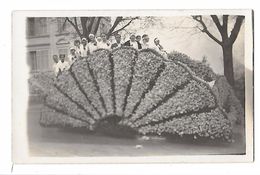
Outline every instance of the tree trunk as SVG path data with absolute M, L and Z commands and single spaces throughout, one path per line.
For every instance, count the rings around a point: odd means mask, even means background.
M 234 86 L 234 79 L 233 62 L 233 44 L 225 45 L 225 43 L 222 47 L 223 51 L 223 55 L 224 69 L 224 74 L 231 86 Z
M 82 39 L 83 37 L 88 39 L 89 32 L 88 31 L 87 26 L 87 22 L 88 18 L 86 17 L 80 17 L 81 25 L 83 34 L 82 35 Z
M 97 31 L 98 31 L 101 20 L 101 17 L 98 17 L 98 18 L 93 31 L 93 34 L 96 35 Z

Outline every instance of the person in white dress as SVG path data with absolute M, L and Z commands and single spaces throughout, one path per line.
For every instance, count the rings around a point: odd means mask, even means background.
M 60 56 L 60 61 L 57 63 L 55 72 L 56 76 L 59 76 L 60 75 L 62 71 L 67 70 L 70 68 L 70 64 L 66 61 L 65 60 L 65 54 L 60 54 L 59 58 Z
M 71 47 L 70 50 L 70 54 L 69 52 L 68 59 L 71 66 L 75 61 L 79 59 L 78 55 L 76 53 L 76 48 L 75 47 Z
M 160 40 L 157 38 L 154 39 L 155 48 L 154 49 L 163 55 L 163 57 L 167 58 L 167 53 L 164 49 L 162 45 L 160 44 Z
M 58 61 L 59 63 L 58 55 L 53 55 L 53 59 L 54 63 L 52 67 L 54 72 L 55 72 Z
M 80 40 L 75 40 L 74 42 L 75 52 L 78 58 L 79 57 L 81 56 L 81 47 Z
M 108 39 L 107 40 L 107 35 L 104 33 L 101 34 L 102 41 L 100 42 L 98 42 L 98 48 L 101 49 L 110 49 L 110 43 Z
M 98 43 L 102 41 L 102 38 L 99 36 L 96 38 L 97 42 Z
M 88 51 L 91 55 L 93 52 L 94 51 L 98 49 L 97 42 L 95 38 L 94 34 L 89 34 L 89 38 L 90 42 L 87 44 L 88 48 Z
M 82 43 L 81 41 L 82 44 L 80 46 L 81 57 L 83 58 L 87 57 L 88 53 L 88 49 L 87 45 L 88 43 L 86 38 L 82 38 Z

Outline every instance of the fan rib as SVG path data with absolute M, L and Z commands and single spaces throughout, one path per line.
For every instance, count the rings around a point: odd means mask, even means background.
M 123 108 L 122 110 L 124 115 L 126 106 L 127 103 L 127 100 L 131 90 L 133 77 L 134 73 L 134 69 L 136 62 L 137 57 L 138 59 L 138 53 L 136 50 L 135 55 L 135 57 L 132 61 L 131 67 L 131 71 L 130 74 L 131 74 L 129 79 L 129 83 L 126 90 L 126 94 L 124 100 Z
M 165 69 L 165 67 L 166 67 L 164 63 L 163 63 L 159 66 L 161 67 L 158 67 L 156 74 L 153 78 L 150 79 L 148 87 L 143 92 L 139 100 L 135 105 L 132 112 L 129 116 L 130 117 L 134 114 L 140 104 L 142 100 L 143 99 L 144 99 L 146 94 L 153 88 L 156 83 L 158 78 L 159 78 L 161 74 Z
M 86 110 L 83 106 L 71 98 L 68 94 L 64 92 L 55 84 L 54 83 L 54 87 L 62 94 L 66 97 L 72 102 L 77 105 L 78 108 L 79 106 L 79 109 L 83 110 L 87 116 L 91 117 L 93 120 L 96 120 L 90 112 Z
M 89 68 L 90 75 L 93 81 L 93 83 L 95 87 L 96 88 L 99 95 L 99 99 L 101 102 L 102 106 L 104 109 L 107 114 L 107 109 L 105 104 L 104 99 L 100 92 L 100 88 L 98 84 L 97 80 L 94 75 L 92 68 L 90 66 L 88 61 L 86 59 L 88 70 Z
M 112 102 L 113 104 L 112 103 L 113 108 L 113 112 L 115 115 L 116 107 L 115 93 L 115 89 L 114 76 L 114 64 L 113 55 L 111 52 L 109 55 L 109 60 L 111 67 L 110 75 L 111 77 L 111 81 L 112 97 Z
M 49 105 L 45 99 L 44 102 L 45 100 L 44 105 L 53 110 L 57 112 L 57 113 L 61 113 L 62 114 L 70 117 L 74 119 L 79 120 L 82 122 L 88 123 L 90 126 L 91 124 L 90 125 L 89 121 L 83 119 L 70 114 L 61 109 L 57 109 L 59 108 L 52 106 L 54 105 Z
M 164 104 L 165 103 L 176 94 L 179 90 L 184 89 L 187 84 L 189 84 L 189 81 L 186 82 L 176 87 L 172 90 L 172 93 L 171 93 L 166 96 L 160 101 L 152 108 L 148 110 L 145 114 L 137 118 L 132 121 L 133 122 L 137 121 L 139 119 L 144 117 L 156 109 L 160 106 Z
M 212 107 L 205 107 L 198 110 L 197 111 L 189 110 L 187 112 L 171 116 L 162 120 L 154 121 L 149 122 L 151 123 L 145 124 L 141 124 L 136 127 L 142 127 L 148 125 L 154 126 L 155 125 L 163 122 L 167 122 L 174 118 L 180 118 L 184 116 L 188 116 L 193 114 L 197 114 L 211 112 L 211 110 L 215 109 L 217 107 L 216 106 Z
M 225 118 L 226 119 L 228 119 L 228 117 L 226 113 L 225 113 L 219 104 L 218 104 L 216 95 L 214 93 L 207 83 L 203 80 L 197 76 L 196 75 L 189 67 L 179 61 L 173 61 L 177 64 L 183 67 L 191 76 L 194 80 L 205 85 L 209 90 L 209 91 L 214 98 L 215 103 L 215 105 L 216 103 L 219 108 L 221 112 Z
M 69 71 L 73 79 L 76 83 L 76 84 L 78 87 L 78 88 L 80 91 L 84 96 L 90 105 L 93 107 L 100 117 L 102 116 L 100 111 L 95 107 L 89 98 L 87 94 L 84 90 L 80 83 L 76 77 L 74 71 L 73 73 L 72 69 L 69 69 Z

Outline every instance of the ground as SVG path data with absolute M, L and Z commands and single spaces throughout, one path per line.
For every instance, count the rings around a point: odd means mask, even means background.
M 170 155 L 192 155 L 225 154 L 245 154 L 245 147 L 244 138 L 241 133 L 239 126 L 235 131 L 235 142 L 231 143 L 218 142 L 218 143 L 212 141 L 204 142 L 190 142 L 179 139 L 166 140 L 160 139 L 145 140 L 116 138 L 83 132 L 74 131 L 55 128 L 44 128 L 39 125 L 40 110 L 42 106 L 41 104 L 32 104 L 28 110 L 28 137 L 30 153 L 33 156 L 81 156 L 85 157 L 90 156 L 147 156 Z

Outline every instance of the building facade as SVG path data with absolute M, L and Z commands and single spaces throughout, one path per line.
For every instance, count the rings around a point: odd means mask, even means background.
M 31 73 L 42 71 L 50 71 L 54 63 L 51 56 L 55 55 L 66 54 L 66 59 L 69 51 L 69 47 L 72 46 L 75 39 L 80 39 L 73 27 L 68 22 L 64 23 L 65 18 L 61 17 L 52 18 L 40 17 L 35 18 L 27 18 L 27 61 L 30 68 Z M 105 32 L 111 27 L 111 19 L 107 18 L 103 18 L 106 20 L 101 20 L 98 31 L 96 35 L 100 35 L 100 33 Z

